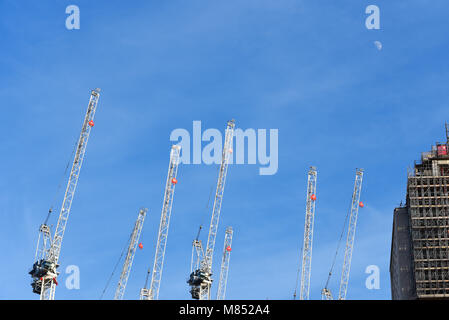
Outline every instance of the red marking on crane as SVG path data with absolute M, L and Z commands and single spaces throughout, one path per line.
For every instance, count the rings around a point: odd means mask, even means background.
M 232 250 L 230 246 L 227 246 L 226 251 L 231 252 L 231 250 Z
M 143 244 L 142 243 L 138 243 L 140 244 L 138 245 L 140 249 L 143 249 Z
M 363 208 L 364 207 L 364 203 L 363 202 L 359 202 L 359 206 Z
M 311 200 L 315 201 L 317 198 L 315 194 L 312 194 L 311 196 Z
M 173 178 L 171 182 L 174 184 L 177 184 L 177 179 L 175 178 Z
M 94 122 L 95 121 L 91 120 L 88 122 L 89 126 L 93 127 L 94 126 Z
M 437 154 L 440 155 L 447 155 L 447 146 L 445 145 L 438 145 L 437 148 Z
M 55 284 L 58 285 L 58 283 L 56 279 L 57 278 L 54 278 L 52 279 Z
M 41 276 L 40 280 L 42 281 L 43 279 Z M 449 232 L 449 231 L 448 230 L 448 232 Z

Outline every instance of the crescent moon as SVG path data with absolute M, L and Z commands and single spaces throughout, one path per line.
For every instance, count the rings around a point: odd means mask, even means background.
M 379 41 L 374 41 L 374 43 L 376 47 L 379 51 L 382 49 L 382 43 Z

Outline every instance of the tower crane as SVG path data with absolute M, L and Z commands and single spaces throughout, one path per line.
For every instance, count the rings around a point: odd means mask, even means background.
M 169 166 L 166 184 L 159 228 L 153 268 L 151 274 L 151 280 L 149 289 L 147 287 L 150 270 L 148 272 L 146 282 L 144 288 L 141 289 L 140 296 L 140 300 L 157 300 L 159 295 L 160 284 L 162 276 L 163 266 L 166 246 L 168 234 L 170 218 L 172 209 L 175 186 L 178 183 L 176 178 L 178 169 L 181 147 L 178 145 L 173 145 L 171 149 Z
M 356 169 L 356 173 L 350 209 L 346 218 L 342 232 L 340 237 L 335 255 L 328 277 L 325 287 L 322 291 L 322 300 L 333 300 L 333 296 L 328 286 L 333 270 L 345 227 L 349 214 L 349 222 L 346 243 L 344 260 L 340 283 L 338 299 L 341 300 L 345 300 L 346 298 L 351 263 L 354 244 L 358 213 L 359 207 L 363 207 L 363 203 L 360 200 L 363 177 L 364 170 L 360 168 Z
M 357 169 L 352 198 L 351 207 L 347 237 L 346 242 L 344 261 L 343 266 L 340 284 L 339 295 L 339 300 L 345 300 L 346 298 L 350 270 L 355 237 L 356 228 L 358 213 L 359 206 L 363 206 L 360 200 L 363 176 L 363 169 Z
M 141 208 L 139 211 L 138 217 L 136 221 L 131 235 L 127 252 L 117 288 L 115 293 L 114 300 L 122 300 L 124 295 L 127 283 L 136 251 L 143 226 L 144 220 L 146 216 L 148 209 L 146 208 Z
M 32 269 L 29 273 L 32 278 L 32 288 L 34 293 L 39 294 L 41 300 L 54 300 L 55 292 L 57 281 L 60 254 L 62 242 L 70 213 L 71 207 L 77 184 L 85 153 L 91 129 L 94 125 L 94 117 L 100 94 L 100 89 L 96 89 L 91 91 L 90 99 L 78 142 L 76 146 L 74 158 L 61 209 L 54 235 L 51 241 L 51 235 L 50 228 L 47 224 L 51 211 L 50 210 L 46 220 L 40 227 L 35 259 Z M 42 240 L 41 247 L 39 241 L 42 236 Z
M 187 282 L 191 288 L 190 292 L 193 299 L 210 300 L 210 288 L 212 281 L 212 262 L 216 237 L 217 233 L 220 214 L 223 197 L 227 171 L 230 157 L 232 153 L 232 146 L 235 124 L 235 120 L 230 120 L 227 124 L 221 162 L 217 184 L 211 220 L 208 237 L 207 246 L 200 264 L 200 268 L 192 272 Z
M 217 300 L 224 300 L 225 298 L 226 290 L 228 275 L 230 259 L 230 255 L 232 250 L 232 245 L 233 231 L 232 227 L 227 227 L 225 233 L 225 237 L 223 253 L 219 281 L 217 295 Z
M 317 172 L 316 168 L 312 166 L 309 170 L 308 175 L 307 195 L 306 202 L 305 224 L 304 229 L 304 236 L 302 258 L 301 284 L 300 289 L 300 300 L 308 300 L 309 298 L 311 271 L 312 252 L 313 232 L 314 223 L 315 207 L 316 194 Z

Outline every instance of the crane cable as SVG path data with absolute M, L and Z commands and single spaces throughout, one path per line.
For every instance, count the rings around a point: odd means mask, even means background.
M 333 271 L 338 253 L 342 240 L 348 219 L 350 211 L 352 204 L 352 200 L 351 203 L 348 209 L 344 224 L 340 236 L 337 246 L 337 247 L 333 260 L 328 276 L 325 287 L 323 288 L 328 289 L 328 285 Z
M 209 209 L 210 205 L 211 198 L 213 190 L 213 184 L 210 189 L 210 191 L 207 203 L 205 209 L 206 212 Z M 202 220 L 202 222 L 199 228 L 198 234 L 197 235 L 196 240 L 198 240 L 200 233 L 201 229 L 202 230 L 206 217 L 207 216 L 203 215 Z M 204 248 L 201 245 L 202 254 L 204 258 Z
M 127 242 L 121 253 L 121 254 L 115 265 L 113 270 L 107 282 L 103 291 L 100 296 L 99 300 L 101 300 L 103 298 L 104 294 L 108 288 L 111 280 L 112 279 L 117 268 L 119 264 L 122 259 L 127 247 L 128 247 L 133 233 L 132 231 Z
M 209 209 L 210 205 L 211 198 L 213 190 L 213 184 L 210 189 L 210 191 L 207 203 L 206 204 L 205 211 L 207 211 Z M 203 215 L 201 226 L 204 225 L 205 216 Z
M 300 254 L 299 265 L 297 271 L 297 275 L 296 279 L 295 288 L 293 296 L 293 300 L 296 300 L 297 290 L 299 280 L 299 276 L 301 268 L 301 256 Z M 300 252 L 302 253 L 303 247 L 301 246 Z
M 76 148 L 77 143 L 75 143 L 70 158 L 68 159 L 66 167 L 63 174 L 60 179 L 58 186 L 55 192 L 49 209 L 45 220 L 44 221 L 43 225 L 47 225 L 48 221 L 50 218 L 52 211 L 53 213 L 53 208 L 56 201 L 56 199 L 61 189 L 64 179 L 67 175 L 68 169 L 70 165 L 70 162 L 74 155 Z M 37 258 L 39 250 L 39 243 L 41 235 L 41 232 L 39 232 L 38 239 L 38 243 L 36 249 L 35 256 L 35 260 L 36 262 Z M 50 240 L 50 245 L 51 243 L 51 238 Z
M 150 266 L 147 272 L 146 278 L 145 281 L 144 289 L 147 289 L 148 282 L 150 273 L 151 273 L 151 266 Z
M 53 210 L 54 205 L 56 201 L 56 199 L 62 187 L 62 183 L 63 183 L 66 176 L 72 159 L 75 153 L 78 141 L 76 141 L 73 148 L 71 155 L 67 162 L 63 175 L 61 177 L 58 185 L 53 198 L 51 202 L 51 206 L 50 207 L 46 218 L 44 222 L 44 226 L 45 225 L 47 224 L 51 214 Z

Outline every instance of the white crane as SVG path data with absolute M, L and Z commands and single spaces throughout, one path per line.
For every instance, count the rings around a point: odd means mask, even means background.
M 193 239 L 192 246 L 191 266 L 190 270 L 191 274 L 194 271 L 199 269 L 200 267 L 201 260 L 203 259 L 204 254 L 201 240 L 199 240 L 199 236 L 202 229 L 202 226 L 200 226 L 197 235 L 197 236 L 194 241 Z
M 333 300 L 333 296 L 328 286 L 333 270 L 345 227 L 349 214 L 349 222 L 346 243 L 344 260 L 340 283 L 340 286 L 338 298 L 340 300 L 345 300 L 346 298 L 351 263 L 354 244 L 358 213 L 359 207 L 363 207 L 363 203 L 360 200 L 364 169 L 356 169 L 356 173 L 350 209 L 346 218 L 343 229 L 338 242 L 337 248 L 330 271 L 329 272 L 327 281 L 325 286 L 321 293 L 322 295 L 322 300 Z
M 72 166 L 55 232 L 52 241 L 51 236 L 50 228 L 47 223 L 51 210 L 50 210 L 46 220 L 40 227 L 35 259 L 32 269 L 29 273 L 32 277 L 32 284 L 33 292 L 39 294 L 41 300 L 54 300 L 55 293 L 55 289 L 59 272 L 57 271 L 61 248 L 62 243 L 70 212 L 71 207 L 77 184 L 85 153 L 87 144 L 91 129 L 94 125 L 93 121 L 100 94 L 100 89 L 96 89 L 91 91 L 90 99 L 78 142 L 76 148 Z M 41 246 L 39 242 L 42 235 L 43 240 Z
M 310 283 L 311 273 L 312 249 L 313 235 L 314 219 L 315 211 L 316 191 L 317 175 L 317 171 L 315 167 L 310 167 L 308 174 L 308 181 L 307 190 L 305 219 L 304 236 L 302 258 L 301 284 L 300 289 L 300 300 L 309 300 Z
M 114 300 L 122 300 L 125 292 L 126 287 L 130 273 L 132 265 L 138 245 L 139 239 L 142 231 L 144 220 L 146 216 L 148 209 L 146 208 L 141 208 L 139 211 L 138 217 L 135 223 L 129 242 L 127 253 L 119 280 L 117 288 L 115 293 Z
M 210 300 L 210 287 L 212 283 L 212 264 L 214 249 L 221 209 L 228 166 L 231 154 L 232 154 L 232 148 L 235 124 L 235 120 L 230 120 L 227 124 L 221 162 L 217 184 L 211 220 L 206 249 L 202 260 L 200 264 L 200 268 L 192 272 L 188 281 L 187 282 L 191 288 L 190 292 L 193 299 Z
M 169 227 L 170 218 L 172 209 L 175 186 L 177 182 L 176 178 L 178 169 L 181 147 L 178 145 L 173 145 L 170 154 L 170 160 L 164 195 L 163 205 L 162 209 L 157 242 L 154 261 L 151 277 L 150 287 L 148 289 L 147 287 L 150 270 L 148 272 L 146 282 L 144 288 L 141 289 L 140 296 L 141 300 L 158 300 L 160 286 L 162 275 L 164 260 Z
M 346 242 L 344 261 L 343 266 L 340 284 L 339 296 L 339 300 L 345 300 L 346 298 L 350 270 L 355 237 L 358 213 L 359 208 L 362 204 L 360 200 L 363 176 L 363 169 L 357 169 L 352 198 L 350 215 L 349 220 L 349 224 Z
M 228 274 L 229 270 L 230 256 L 232 249 L 232 245 L 233 231 L 232 227 L 227 227 L 225 234 L 224 246 L 221 266 L 219 280 L 217 295 L 217 300 L 224 300 L 225 298 L 227 284 Z
M 191 261 L 190 274 L 190 278 L 186 282 L 190 284 L 193 278 L 193 275 L 198 275 L 200 272 L 201 262 L 204 256 L 204 251 L 201 240 L 199 240 L 200 233 L 202 229 L 202 224 L 199 228 L 196 238 L 193 240 L 192 245 Z M 199 295 L 200 291 L 198 286 L 191 286 L 190 292 L 193 298 L 199 299 Z M 196 280 L 199 280 L 199 277 L 195 277 Z

